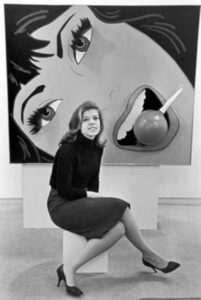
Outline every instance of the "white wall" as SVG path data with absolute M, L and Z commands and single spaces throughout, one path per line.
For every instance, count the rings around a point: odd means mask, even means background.
M 159 197 L 197 198 L 201 198 L 201 118 L 201 31 L 199 34 L 199 42 L 197 66 L 197 72 L 195 96 L 194 127 L 193 132 L 192 155 L 192 166 L 160 166 L 159 183 Z M 7 93 L 6 70 L 5 47 L 4 10 L 3 3 L 1 3 L 0 10 L 0 67 L 1 65 L 0 80 L 1 84 L 0 91 L 0 198 L 22 198 L 22 165 L 9 164 L 9 153 L 8 130 L 8 122 Z M 178 4 L 201 5 L 201 1 L 178 1 L 174 0 L 170 1 L 145 1 L 141 0 L 139 1 L 124 1 L 123 4 L 149 5 L 153 4 L 160 5 L 170 4 L 174 5 Z M 5 3 L 48 3 L 48 1 L 25 1 L 21 0 L 17 1 L 5 1 Z M 92 1 L 70 1 L 76 4 L 90 4 Z M 122 1 L 107 1 L 106 4 L 121 4 Z M 54 1 L 54 4 L 68 4 L 68 1 Z M 100 4 L 100 1 L 93 1 L 92 4 Z M 126 183 L 127 178 L 122 178 Z
M 3 5 L 1 2 L 0 11 L 0 64 L 1 68 L 0 75 L 0 83 L 1 81 L 0 90 L 0 198 L 8 198 L 6 197 L 17 198 L 22 197 L 22 188 L 21 169 L 21 165 L 9 164 L 9 154 L 8 131 L 8 117 L 7 96 L 7 92 L 6 69 L 5 46 L 4 14 Z
M 195 94 L 194 117 L 193 131 L 192 142 L 192 157 L 191 166 L 160 166 L 160 172 L 159 197 L 173 197 L 196 198 L 201 198 L 201 25 L 199 31 L 198 43 L 197 58 L 197 68 L 196 75 Z

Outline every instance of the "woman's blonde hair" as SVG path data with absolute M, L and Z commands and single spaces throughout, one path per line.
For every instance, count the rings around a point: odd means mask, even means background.
M 95 136 L 96 143 L 98 146 L 103 147 L 105 146 L 106 141 L 101 142 L 100 138 L 102 133 L 104 129 L 103 118 L 102 113 L 99 107 L 94 102 L 90 101 L 86 101 L 79 106 L 77 108 L 74 112 L 69 122 L 69 130 L 62 138 L 59 144 L 60 145 L 66 142 L 73 142 L 77 139 L 77 135 L 79 131 L 80 133 L 81 125 L 82 121 L 84 112 L 89 110 L 94 109 L 98 111 L 100 122 L 100 131 L 96 137 Z

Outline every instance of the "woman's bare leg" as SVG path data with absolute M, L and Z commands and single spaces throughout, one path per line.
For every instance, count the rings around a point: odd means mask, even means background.
M 108 249 L 116 243 L 125 233 L 125 228 L 122 222 L 118 222 L 117 224 L 100 239 L 92 239 L 88 241 L 86 245 L 67 266 L 67 264 L 64 265 L 64 272 L 66 276 L 67 284 L 71 286 L 75 285 L 74 284 L 74 274 L 78 268 L 85 264 L 86 263 L 93 258 L 102 253 Z
M 130 209 L 127 208 L 124 213 L 121 220 L 123 223 L 125 227 L 126 232 L 125 234 L 126 236 L 129 240 L 142 254 L 143 258 L 154 265 L 159 268 L 163 268 L 167 266 L 168 261 L 159 255 L 156 251 L 152 250 L 150 246 L 147 244 L 142 235 L 138 227 L 134 217 Z

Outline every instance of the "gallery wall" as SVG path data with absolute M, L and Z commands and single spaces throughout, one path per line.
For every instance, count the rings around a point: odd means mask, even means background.
M 200 135 L 201 123 L 201 51 L 201 33 L 199 33 L 198 46 L 197 69 L 196 78 L 195 93 L 194 116 L 191 159 L 192 158 L 190 166 L 160 166 L 159 171 L 159 198 L 201 198 L 201 186 L 200 182 L 201 176 L 201 139 Z M 1 4 L 0 9 L 0 62 L 1 68 L 0 77 L 1 81 L 0 96 L 1 109 L 0 110 L 0 135 L 1 139 L 0 146 L 0 199 L 21 198 L 22 196 L 22 186 L 23 182 L 22 173 L 22 164 L 10 164 L 9 159 L 8 123 L 7 90 L 6 74 L 5 43 L 4 17 L 3 4 Z M 127 184 L 127 180 L 132 181 L 132 178 L 122 178 L 123 183 Z M 121 169 L 117 166 L 113 166 L 114 174 Z M 128 166 L 128 168 L 135 168 L 135 166 Z

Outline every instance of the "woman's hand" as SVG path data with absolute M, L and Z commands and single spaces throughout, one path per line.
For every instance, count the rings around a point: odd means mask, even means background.
M 95 198 L 98 197 L 102 197 L 102 195 L 101 194 L 97 192 L 87 191 L 87 197 Z

